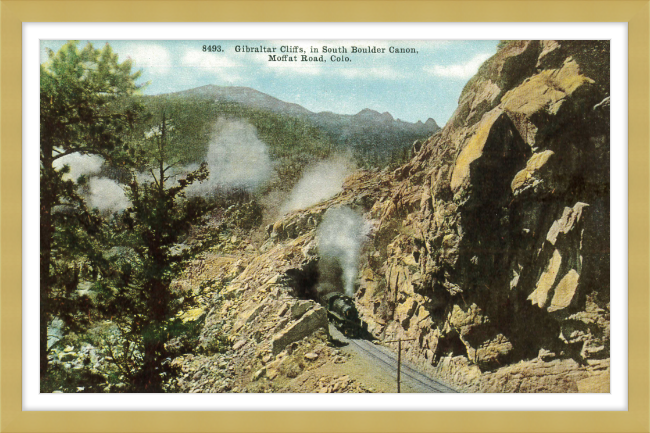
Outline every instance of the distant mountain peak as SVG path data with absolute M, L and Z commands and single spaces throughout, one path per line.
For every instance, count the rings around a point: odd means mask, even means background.
M 356 116 L 373 116 L 380 115 L 380 113 L 372 109 L 368 108 L 364 108 L 355 115 Z
M 357 113 L 353 117 L 357 118 L 361 118 L 365 120 L 372 120 L 382 122 L 391 122 L 395 120 L 392 115 L 388 112 L 380 113 L 377 111 L 367 108 L 366 108 Z
M 264 109 L 283 114 L 296 115 L 309 115 L 314 113 L 297 104 L 285 102 L 272 96 L 249 87 L 229 86 L 222 86 L 211 84 L 177 93 L 181 95 L 194 95 L 214 98 L 217 100 L 235 102 L 246 106 L 260 109 Z
M 225 101 L 237 103 L 250 108 L 266 110 L 280 114 L 307 118 L 331 130 L 352 127 L 359 128 L 368 123 L 376 125 L 381 124 L 383 128 L 407 128 L 419 134 L 433 133 L 440 128 L 431 117 L 423 124 L 420 120 L 416 123 L 406 122 L 394 118 L 388 111 L 381 113 L 368 107 L 353 115 L 337 114 L 330 111 L 315 113 L 298 104 L 286 102 L 267 94 L 249 87 L 231 86 L 222 86 L 214 84 L 209 84 L 203 86 L 175 93 L 181 96 L 197 96 L 203 98 L 211 98 L 217 101 Z
M 428 118 L 424 124 L 424 126 L 425 126 L 431 129 L 439 129 L 439 126 L 436 121 L 432 118 Z

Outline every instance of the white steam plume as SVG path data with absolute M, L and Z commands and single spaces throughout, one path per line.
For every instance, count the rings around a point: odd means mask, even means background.
M 300 180 L 293 189 L 288 199 L 283 205 L 281 209 L 282 214 L 295 210 L 306 208 L 334 196 L 342 190 L 342 186 L 345 178 L 354 170 L 350 163 L 342 158 L 334 158 L 328 160 L 322 161 L 311 168 L 307 169 Z
M 117 212 L 127 209 L 131 204 L 122 187 L 116 182 L 107 178 L 92 177 L 89 182 L 89 191 L 86 197 L 89 204 L 90 208 L 96 208 L 103 212 Z
M 92 176 L 101 172 L 104 160 L 101 156 L 95 155 L 86 155 L 78 153 L 72 153 L 54 161 L 54 168 L 60 171 L 65 165 L 69 166 L 69 172 L 63 175 L 63 179 L 76 182 L 79 177 L 83 175 L 90 176 L 87 187 L 80 188 L 80 192 L 84 195 L 90 208 L 96 208 L 103 212 L 108 212 L 112 213 L 124 210 L 130 206 L 130 202 L 119 184 L 111 179 Z
M 201 183 L 194 184 L 188 189 L 188 193 L 195 195 L 203 195 L 211 193 L 219 189 L 226 189 L 239 188 L 249 190 L 253 190 L 268 180 L 273 173 L 273 165 L 269 155 L 268 146 L 258 138 L 256 128 L 247 122 L 235 120 L 218 119 L 209 147 L 206 160 L 210 174 L 208 179 Z
M 54 161 L 53 165 L 55 169 L 60 170 L 67 164 L 70 168 L 69 172 L 63 175 L 63 180 L 71 180 L 75 182 L 82 175 L 87 175 L 98 174 L 101 170 L 104 160 L 101 156 L 95 155 L 85 155 L 77 152 L 62 157 Z
M 346 295 L 353 296 L 354 292 L 354 283 L 357 276 L 359 255 L 362 243 L 368 231 L 361 215 L 346 206 L 339 208 L 331 208 L 327 210 L 317 232 L 318 246 L 318 252 L 321 260 L 327 262 L 335 260 L 340 268 L 342 284 Z M 330 273 L 335 271 L 331 268 Z

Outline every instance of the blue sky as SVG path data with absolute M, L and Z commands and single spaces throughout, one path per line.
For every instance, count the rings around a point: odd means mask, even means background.
M 285 101 L 299 104 L 312 111 L 330 111 L 343 114 L 354 114 L 367 107 L 382 112 L 389 111 L 394 117 L 412 122 L 432 117 L 442 126 L 456 109 L 459 95 L 466 82 L 486 59 L 495 53 L 498 40 L 456 41 L 303 41 L 170 41 L 116 40 L 111 41 L 90 41 L 97 48 L 108 42 L 122 59 L 132 58 L 136 69 L 142 70 L 141 82 L 149 82 L 142 93 L 157 94 L 185 90 L 209 84 L 250 87 Z M 275 47 L 278 55 L 282 46 L 301 47 L 308 56 L 320 56 L 323 47 L 346 47 L 347 53 L 335 55 L 349 57 L 349 62 L 331 61 L 332 53 L 323 54 L 325 62 L 309 62 L 269 61 L 268 53 L 236 52 L 235 46 Z M 41 41 L 41 61 L 47 60 L 46 49 L 58 50 L 65 41 Z M 353 47 L 383 47 L 384 53 L 352 54 Z M 394 54 L 389 52 L 390 47 L 415 49 L 416 54 Z M 203 45 L 221 45 L 221 52 L 203 52 Z M 319 49 L 319 54 L 310 54 L 311 46 Z M 301 53 L 289 52 L 289 56 L 298 55 L 299 61 Z M 89 41 L 79 41 L 81 46 Z

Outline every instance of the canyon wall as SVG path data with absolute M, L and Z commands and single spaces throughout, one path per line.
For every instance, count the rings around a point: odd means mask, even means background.
M 362 271 L 358 300 L 372 333 L 386 339 L 411 338 L 409 358 L 428 360 L 441 372 L 465 371 L 457 378 L 473 390 L 487 389 L 476 376 L 516 362 L 535 359 L 558 364 L 554 371 L 573 371 L 587 366 L 606 371 L 609 347 L 609 43 L 589 41 L 511 41 L 499 50 L 465 86 L 454 115 L 443 129 L 425 142 L 414 145 L 415 158 L 394 173 L 392 194 L 376 203 L 369 214 L 380 223 Z M 578 386 L 570 380 L 561 389 L 574 390 Z
M 329 208 L 346 206 L 363 217 L 367 225 L 360 253 L 355 298 L 360 313 L 370 332 L 377 340 L 405 339 L 403 356 L 461 390 L 487 392 L 609 392 L 609 214 L 609 43 L 605 41 L 506 41 L 465 86 L 456 111 L 444 128 L 424 142 L 414 142 L 412 160 L 394 171 L 359 171 L 347 179 L 340 194 L 311 208 L 291 212 L 269 226 L 260 252 L 248 252 L 225 294 L 228 302 L 210 312 L 203 335 L 207 337 L 215 323 L 231 317 L 235 325 L 224 325 L 236 340 L 256 342 L 250 356 L 257 358 L 276 351 L 272 344 L 297 326 L 291 319 L 282 319 L 292 298 L 317 298 L 327 277 L 319 265 L 317 228 Z

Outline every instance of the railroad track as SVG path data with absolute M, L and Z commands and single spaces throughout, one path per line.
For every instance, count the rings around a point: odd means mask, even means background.
M 347 338 L 334 327 L 330 324 L 330 332 L 337 340 L 341 340 L 349 344 L 359 356 L 363 356 L 367 359 L 374 361 L 383 372 L 396 379 L 397 375 L 397 355 L 385 347 L 378 346 L 367 340 Z M 401 367 L 401 383 L 404 385 L 409 385 L 409 388 L 418 390 L 415 392 L 430 393 L 456 393 L 457 391 L 449 386 L 433 378 L 427 376 L 411 366 L 402 362 Z
M 457 391 L 441 382 L 426 376 L 408 365 L 402 362 L 401 368 L 402 382 L 410 380 L 418 384 L 433 393 L 456 393 Z M 354 345 L 362 351 L 386 365 L 396 374 L 397 368 L 397 359 L 390 354 L 385 352 L 372 343 L 366 340 L 362 340 L 348 339 L 349 342 Z

